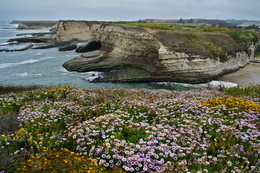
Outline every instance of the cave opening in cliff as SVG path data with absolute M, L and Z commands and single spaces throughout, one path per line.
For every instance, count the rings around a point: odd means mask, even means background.
M 99 41 L 92 41 L 87 44 L 87 45 L 79 47 L 76 51 L 76 52 L 81 53 L 93 51 L 101 49 L 101 42 Z

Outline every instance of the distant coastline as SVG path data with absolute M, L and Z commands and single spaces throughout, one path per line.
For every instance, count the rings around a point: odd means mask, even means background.
M 9 24 L 18 24 L 17 30 L 18 29 L 25 29 L 29 30 L 27 29 L 34 30 L 32 29 L 43 30 L 47 30 L 48 28 L 48 30 L 52 28 L 56 28 L 56 26 L 58 22 L 58 21 L 45 20 L 33 21 L 14 20 Z

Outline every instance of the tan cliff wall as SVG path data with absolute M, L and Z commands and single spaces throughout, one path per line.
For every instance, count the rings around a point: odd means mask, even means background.
M 104 24 L 89 22 L 62 21 L 58 23 L 56 39 L 58 41 L 64 41 L 76 38 L 80 40 L 97 41 L 101 41 L 102 46 L 109 52 L 109 61 L 117 61 L 120 63 L 136 63 L 136 65 L 140 65 L 152 71 L 154 70 L 155 65 L 158 55 L 159 43 L 158 45 L 157 39 L 143 30 L 139 30 L 125 27 L 120 25 Z
M 135 66 L 143 68 L 150 72 L 152 76 L 148 77 L 150 81 L 170 81 L 196 83 L 205 82 L 218 77 L 229 72 L 235 71 L 244 66 L 252 59 L 254 46 L 251 47 L 252 51 L 249 54 L 239 48 L 239 46 L 231 37 L 224 35 L 211 34 L 209 38 L 210 45 L 214 43 L 216 45 L 222 50 L 228 50 L 226 54 L 222 57 L 217 55 L 213 57 L 205 56 L 208 54 L 203 54 L 199 55 L 171 50 L 171 46 L 181 40 L 175 37 L 176 33 L 168 31 L 160 31 L 120 25 L 101 23 L 78 21 L 61 21 L 58 23 L 56 39 L 58 41 L 63 41 L 76 38 L 80 40 L 96 41 L 100 41 L 104 50 L 103 58 L 99 61 L 94 63 L 81 56 L 64 64 L 66 69 L 74 71 L 83 71 L 98 70 L 107 68 L 107 64 L 114 64 L 108 67 L 110 68 L 114 66 L 127 65 Z M 167 32 L 169 32 L 163 40 L 161 36 Z M 131 80 L 131 76 L 129 76 L 125 81 L 132 81 Z M 228 51 L 233 50 L 232 54 L 228 52 Z M 181 37 L 180 32 L 177 37 Z M 114 81 L 124 81 L 115 79 Z M 220 37 L 223 37 L 223 43 Z M 229 46 L 233 44 L 233 48 Z M 219 40 L 214 39 L 219 37 Z
M 234 55 L 229 55 L 225 57 L 226 61 L 221 61 L 219 57 L 211 58 L 206 58 L 198 55 L 192 56 L 185 53 L 176 52 L 167 50 L 162 44 L 159 50 L 159 57 L 158 57 L 160 64 L 161 69 L 157 71 L 159 75 L 166 75 L 164 78 L 168 76 L 174 75 L 174 77 L 177 81 L 181 81 L 182 78 L 189 78 L 188 81 L 192 81 L 201 82 L 207 81 L 207 79 L 213 79 L 218 77 L 224 74 L 235 71 L 244 66 L 249 62 L 252 57 L 247 54 L 246 52 L 242 51 L 238 52 Z

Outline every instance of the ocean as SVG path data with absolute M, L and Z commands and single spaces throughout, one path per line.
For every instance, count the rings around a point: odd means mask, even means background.
M 70 72 L 63 68 L 62 65 L 65 62 L 79 55 L 79 54 L 74 51 L 59 52 L 57 48 L 52 48 L 50 49 L 31 49 L 23 51 L 5 52 L 0 52 L 0 85 L 23 86 L 37 85 L 40 86 L 58 86 L 69 85 L 74 87 L 83 88 L 135 88 L 158 89 L 183 90 L 186 90 L 192 87 L 200 87 L 200 85 L 196 85 L 182 84 L 170 82 L 132 83 L 92 83 L 89 81 L 93 77 L 93 73 L 96 74 L 96 72 L 79 73 L 77 72 Z M 29 30 L 20 30 L 16 29 L 18 24 L 10 24 L 10 21 L 0 21 L 0 46 L 7 44 L 6 42 L 8 39 L 15 38 L 17 34 L 26 33 L 39 32 L 41 31 Z

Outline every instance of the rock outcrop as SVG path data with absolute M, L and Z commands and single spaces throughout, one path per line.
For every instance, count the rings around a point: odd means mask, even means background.
M 31 43 L 19 44 L 13 43 L 9 43 L 11 44 L 1 45 L 0 46 L 0 52 L 4 51 L 7 52 L 19 51 L 23 51 L 29 49 L 33 47 L 33 44 Z
M 18 23 L 18 28 L 16 29 L 46 29 L 50 30 L 51 28 L 53 31 L 53 28 L 56 28 L 57 21 L 14 21 L 10 23 Z
M 75 38 L 82 40 L 95 41 L 101 43 L 101 49 L 104 53 L 103 56 L 102 61 L 94 64 L 88 62 L 84 63 L 84 59 L 80 60 L 78 58 L 67 63 L 63 66 L 69 70 L 78 71 L 85 71 L 94 70 L 94 68 L 101 70 L 105 70 L 121 66 L 128 65 L 140 67 L 152 72 L 156 71 L 155 70 L 158 58 L 158 53 L 159 45 L 156 38 L 146 32 L 142 29 L 120 26 L 122 25 L 103 24 L 88 22 L 83 22 L 63 21 L 58 24 L 57 30 L 56 41 L 62 41 L 69 40 Z
M 8 42 L 12 42 L 23 43 L 33 42 L 34 43 L 42 43 L 47 42 L 53 39 L 51 38 L 53 37 L 23 37 L 21 38 L 17 38 L 9 39 Z
M 219 77 L 224 74 L 235 71 L 244 66 L 253 58 L 254 46 L 246 49 L 228 35 L 217 33 L 201 33 L 201 37 L 206 38 L 206 42 L 199 42 L 191 36 L 187 37 L 187 32 L 173 31 L 166 31 L 134 27 L 116 24 L 100 23 L 80 21 L 59 21 L 57 28 L 56 41 L 65 41 L 73 39 L 86 40 L 90 42 L 100 42 L 101 46 L 99 54 L 90 57 L 82 55 L 67 62 L 63 65 L 67 70 L 83 72 L 90 71 L 101 71 L 105 72 L 104 78 L 95 80 L 99 82 L 107 81 L 114 82 L 129 82 L 152 81 L 168 81 L 194 83 L 199 83 L 206 82 Z M 185 49 L 181 46 L 185 45 Z

